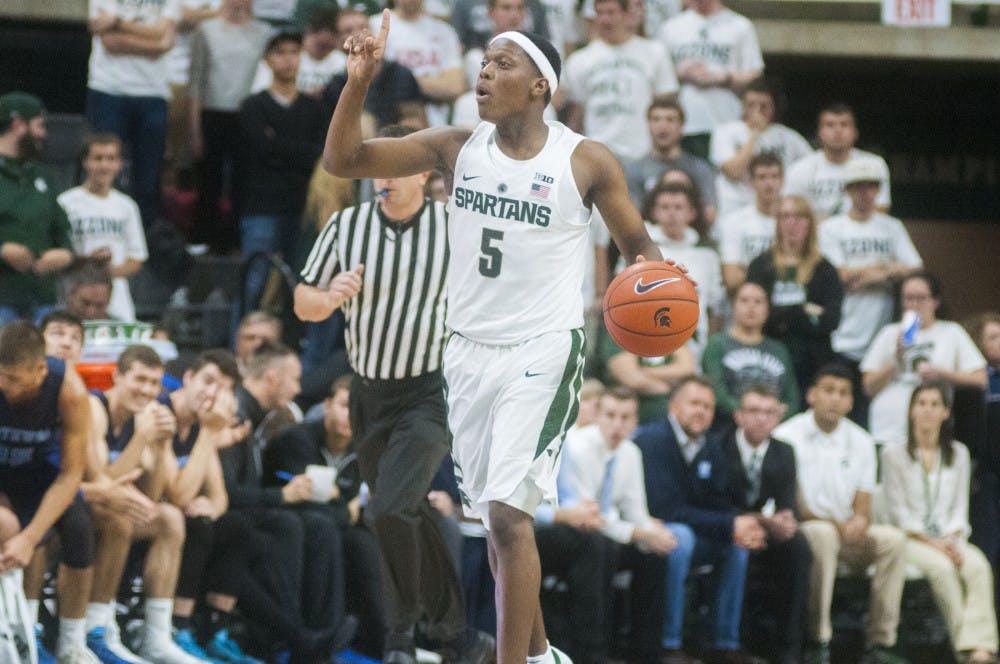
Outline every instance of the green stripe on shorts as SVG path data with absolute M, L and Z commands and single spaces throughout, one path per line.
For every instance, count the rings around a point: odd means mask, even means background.
M 538 458 L 556 437 L 562 438 L 575 420 L 579 409 L 578 392 L 582 382 L 584 334 L 580 328 L 571 331 L 571 347 L 560 383 L 546 416 L 538 441 L 534 458 Z

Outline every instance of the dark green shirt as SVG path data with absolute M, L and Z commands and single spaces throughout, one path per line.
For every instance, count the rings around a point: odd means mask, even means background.
M 655 394 L 649 395 L 639 394 L 638 420 L 640 424 L 665 419 L 667 412 L 668 394 Z M 600 353 L 601 366 L 605 367 L 605 383 L 612 384 L 616 382 L 606 368 L 609 360 L 619 354 L 625 352 L 608 333 L 603 333 L 601 336 Z M 647 357 L 637 356 L 640 367 L 650 367 L 666 365 L 672 363 L 672 354 L 662 357 Z
M 782 402 L 788 406 L 786 417 L 799 412 L 799 394 L 791 358 L 785 345 L 779 341 L 766 336 L 759 344 L 745 345 L 724 332 L 711 336 L 702 354 L 702 365 L 703 373 L 715 387 L 717 406 L 722 412 L 733 413 L 738 407 L 743 390 L 754 385 L 767 385 L 778 393 Z
M 32 250 L 37 257 L 49 249 L 58 248 L 71 249 L 68 218 L 57 201 L 57 192 L 51 188 L 40 166 L 34 162 L 23 162 L 0 155 L 0 241 L 21 243 Z M 55 275 L 38 276 L 32 272 L 20 273 L 9 266 L 6 262 L 0 261 L 0 306 L 9 306 L 24 312 L 32 305 L 51 305 L 56 303 L 57 279 Z

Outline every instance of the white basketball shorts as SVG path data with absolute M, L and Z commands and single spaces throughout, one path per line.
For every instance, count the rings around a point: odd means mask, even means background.
M 448 421 L 453 437 L 453 459 L 464 511 L 471 518 L 480 518 L 489 529 L 489 503 L 495 500 L 533 515 L 541 502 L 557 503 L 556 483 L 561 449 L 566 432 L 575 422 L 584 363 L 584 335 L 581 329 L 546 333 L 519 344 L 506 346 L 484 345 L 456 334 L 450 335 L 443 358 L 443 371 L 449 412 Z

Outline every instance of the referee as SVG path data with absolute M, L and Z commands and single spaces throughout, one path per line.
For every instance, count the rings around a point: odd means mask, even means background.
M 385 638 L 385 664 L 415 664 L 414 625 L 424 614 L 456 661 L 474 663 L 495 661 L 495 646 L 491 637 L 467 629 L 460 582 L 436 521 L 438 517 L 426 498 L 433 476 L 449 450 L 446 411 L 440 365 L 444 340 L 445 282 L 449 254 L 444 204 L 424 198 L 424 188 L 429 172 L 406 177 L 374 180 L 379 202 L 362 204 L 334 214 L 314 244 L 295 292 L 295 313 L 304 321 L 322 321 L 343 305 L 347 325 L 346 338 L 349 360 L 355 372 L 350 395 L 350 418 L 361 475 L 374 493 L 366 513 L 379 543 L 386 566 L 383 581 L 389 630 Z M 382 137 L 403 137 L 414 130 L 397 125 L 383 129 Z

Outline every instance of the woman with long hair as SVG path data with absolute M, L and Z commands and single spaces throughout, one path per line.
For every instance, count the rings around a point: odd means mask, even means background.
M 939 318 L 942 297 L 940 281 L 928 272 L 918 271 L 907 276 L 900 283 L 900 299 L 905 319 L 915 321 L 905 326 L 902 321 L 888 324 L 877 333 L 860 364 L 865 392 L 872 399 L 869 415 L 869 431 L 877 442 L 889 445 L 905 443 L 907 432 L 907 419 L 904 409 L 913 387 L 927 379 L 944 379 L 952 385 L 983 389 L 987 386 L 986 361 L 968 334 L 959 324 Z
M 791 354 L 801 393 L 805 394 L 817 369 L 834 359 L 830 336 L 840 322 L 843 288 L 835 267 L 819 252 L 817 221 L 809 204 L 804 197 L 791 195 L 781 198 L 773 247 L 752 261 L 748 267 L 746 280 L 760 284 L 769 294 L 771 305 L 770 313 L 764 329 L 766 335 L 784 342 Z
M 967 540 L 970 529 L 968 522 L 968 504 L 970 484 L 970 457 L 966 446 L 952 438 L 953 425 L 951 417 L 952 389 L 947 381 L 936 379 L 921 383 L 911 395 L 908 412 L 908 437 L 906 445 L 889 446 L 881 453 L 885 503 L 892 523 L 907 533 L 904 555 L 907 563 L 917 568 L 927 579 L 947 625 L 953 647 L 963 662 L 997 662 L 998 637 L 993 595 L 994 582 L 991 568 L 984 554 Z

